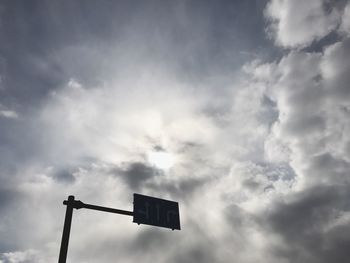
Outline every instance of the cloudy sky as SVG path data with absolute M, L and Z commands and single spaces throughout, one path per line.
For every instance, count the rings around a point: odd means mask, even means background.
M 349 262 L 350 237 L 350 2 L 345 0 L 294 0 L 168 1 L 161 0 L 139 1 L 1 1 L 0 6 L 0 263 L 38 263 L 57 262 L 65 212 L 62 202 L 70 194 L 87 203 L 132 210 L 133 192 L 179 201 L 182 231 L 133 224 L 130 217 L 86 210 L 74 211 L 68 262 L 93 263 L 121 262 L 218 263 L 310 263 Z

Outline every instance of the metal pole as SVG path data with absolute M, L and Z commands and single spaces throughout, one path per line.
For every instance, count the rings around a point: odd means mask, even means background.
M 65 217 L 64 225 L 61 243 L 59 258 L 58 263 L 66 263 L 67 254 L 68 248 L 69 239 L 71 226 L 72 217 L 74 204 L 74 196 L 68 196 L 68 201 L 64 200 L 63 204 L 67 205 Z
M 133 212 L 124 210 L 117 209 L 106 207 L 99 206 L 88 204 L 82 203 L 81 201 L 81 208 L 84 208 L 89 209 L 102 211 L 107 212 L 121 214 L 131 216 L 135 215 L 134 214 Z M 78 202 L 80 201 L 75 201 Z

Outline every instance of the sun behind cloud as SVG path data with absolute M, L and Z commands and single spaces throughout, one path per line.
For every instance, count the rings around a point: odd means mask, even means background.
M 148 153 L 147 158 L 149 162 L 150 163 L 156 167 L 163 170 L 170 169 L 175 163 L 175 157 L 173 154 L 163 151 L 152 151 Z

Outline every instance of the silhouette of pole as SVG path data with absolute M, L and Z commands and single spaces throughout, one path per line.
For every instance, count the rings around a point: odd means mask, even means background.
M 133 216 L 134 214 L 133 212 L 124 210 L 117 209 L 106 207 L 99 206 L 88 204 L 86 204 L 80 201 L 76 201 L 75 200 L 76 204 L 75 208 L 80 209 L 78 208 L 83 208 L 95 210 L 112 213 L 115 213 L 124 215 Z
M 67 205 L 64 224 L 59 257 L 58 263 L 66 263 L 68 248 L 71 225 L 72 221 L 73 209 L 80 209 L 82 208 L 94 210 L 125 215 L 134 217 L 133 222 L 140 224 L 145 224 L 163 227 L 171 228 L 172 230 L 176 229 L 180 230 L 180 226 L 178 206 L 177 202 L 170 201 L 152 197 L 149 197 L 137 194 L 134 194 L 134 211 L 129 211 L 94 205 L 90 204 L 86 204 L 79 200 L 75 200 L 75 197 L 72 195 L 68 196 L 68 200 L 64 200 L 62 204 Z M 157 214 L 149 214 L 148 208 L 152 203 Z M 161 206 L 165 212 L 163 215 L 163 220 L 160 220 L 160 212 Z M 169 218 L 172 216 L 177 216 L 177 221 L 171 221 Z M 146 211 L 141 210 L 136 208 L 136 206 L 140 207 L 146 206 Z M 158 221 L 154 221 L 156 217 Z
M 59 258 L 58 263 L 66 263 L 67 254 L 68 250 L 69 239 L 71 226 L 73 210 L 74 206 L 74 195 L 73 197 L 72 195 L 68 197 L 68 200 L 64 200 L 63 204 L 67 205 L 65 217 L 64 225 L 61 243 Z

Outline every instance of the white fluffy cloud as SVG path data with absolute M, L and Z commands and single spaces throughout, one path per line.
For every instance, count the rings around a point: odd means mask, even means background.
M 34 249 L 28 249 L 30 250 L 21 251 L 17 251 L 5 253 L 0 257 L 0 262 L 3 263 L 43 263 L 48 261 L 48 260 L 52 261 L 56 261 L 56 258 L 52 257 L 48 257 L 41 252 L 43 251 L 32 250 Z
M 349 35 L 350 31 L 350 1 L 346 6 L 344 10 L 344 12 L 342 18 L 341 27 L 340 25 L 340 30 L 344 32 L 344 33 Z
M 1 104 L 0 105 L 0 119 L 1 117 L 11 119 L 17 119 L 19 116 L 17 112 L 13 110 L 8 109 L 8 108 Z M 0 82 L 1 84 L 1 80 Z
M 344 183 L 348 180 L 345 172 L 349 165 L 348 145 L 350 140 L 349 135 L 349 122 L 346 116 L 349 109 L 349 95 L 350 91 L 346 83 L 349 83 L 348 74 L 350 68 L 346 55 L 349 51 L 349 41 L 345 40 L 342 42 L 336 43 L 326 48 L 324 54 L 316 53 L 292 52 L 281 59 L 278 64 L 264 64 L 256 67 L 253 74 L 267 86 L 268 95 L 276 102 L 279 113 L 278 121 L 273 125 L 272 134 L 265 144 L 265 150 L 271 161 L 283 161 L 288 160 L 299 176 L 299 180 L 313 184 L 321 182 L 329 183 L 334 182 Z M 325 161 L 329 169 L 324 170 Z M 265 71 L 267 67 L 271 69 Z M 264 74 L 260 73 L 264 70 Z
M 7 118 L 14 119 L 18 118 L 18 114 L 14 111 L 8 110 L 4 110 L 0 111 L 0 116 L 3 117 Z
M 265 141 L 265 156 L 270 163 L 287 164 L 293 169 L 295 176 L 290 182 L 290 187 L 280 192 L 279 198 L 273 198 L 269 205 L 271 209 L 267 210 L 263 220 L 266 225 L 266 234 L 275 236 L 278 243 L 269 242 L 275 255 L 284 255 L 281 260 L 293 260 L 297 258 L 299 262 L 327 262 L 331 260 L 344 261 L 347 252 L 337 244 L 348 242 L 346 227 L 350 224 L 349 218 L 348 193 L 350 161 L 349 148 L 350 143 L 349 98 L 350 93 L 348 72 L 350 72 L 349 59 L 349 39 L 346 35 L 347 6 L 341 18 L 343 22 L 339 29 L 343 37 L 334 43 L 324 46 L 322 52 L 289 51 L 278 61 L 270 63 L 253 62 L 245 68 L 256 83 L 265 86 L 266 96 L 276 103 L 278 117 Z M 281 19 L 274 24 L 277 41 L 281 45 L 287 47 L 297 47 L 306 46 L 329 31 L 325 31 L 317 37 L 312 27 L 300 26 L 301 33 L 311 30 L 311 34 L 303 38 L 287 39 L 292 29 L 287 26 L 294 18 L 285 20 Z M 283 7 L 288 1 L 272 1 L 268 7 L 270 12 L 279 5 Z M 284 9 L 274 10 L 275 13 L 286 14 L 290 11 L 285 5 Z M 319 21 L 327 21 L 332 13 L 320 15 Z M 324 245 L 330 249 L 324 251 Z M 304 10 L 300 10 L 302 15 Z
M 333 5 L 332 1 L 326 0 L 311 0 L 307 1 L 299 0 L 273 0 L 268 3 L 266 10 L 266 16 L 271 20 L 270 31 L 273 35 L 277 44 L 283 47 L 302 47 L 307 46 L 315 40 L 318 40 L 325 36 L 337 27 L 340 21 L 341 17 L 340 11 Z

